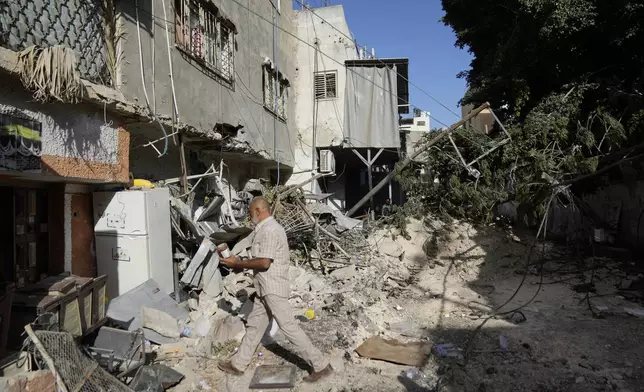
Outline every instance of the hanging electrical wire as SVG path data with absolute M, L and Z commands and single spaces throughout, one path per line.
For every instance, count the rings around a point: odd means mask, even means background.
M 135 0 L 135 10 L 137 33 L 138 44 L 139 54 L 140 70 L 144 95 L 147 107 L 151 114 L 158 124 L 164 136 L 165 143 L 163 152 L 159 154 L 159 158 L 163 156 L 167 153 L 168 148 L 167 133 L 164 128 L 150 104 L 146 86 L 145 75 L 143 63 L 143 59 L 141 39 L 140 29 L 139 12 L 138 0 Z

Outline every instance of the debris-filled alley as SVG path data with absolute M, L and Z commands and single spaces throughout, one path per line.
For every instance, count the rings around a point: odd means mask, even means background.
M 0 2 L 0 232 L 5 240 L 0 247 L 0 392 L 191 392 L 195 391 L 408 392 L 644 392 L 644 274 L 642 233 L 644 174 L 644 48 L 644 5 L 626 0 L 623 9 L 599 0 L 482 2 L 471 0 L 412 1 L 353 0 L 345 6 L 324 0 L 12 0 Z M 379 58 L 369 42 L 393 57 Z

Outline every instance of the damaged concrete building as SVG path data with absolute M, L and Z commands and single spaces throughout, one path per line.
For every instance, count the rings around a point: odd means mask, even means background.
M 235 188 L 243 188 L 245 178 L 283 179 L 293 164 L 292 142 L 295 130 L 290 81 L 293 70 L 294 37 L 281 31 L 291 32 L 292 6 L 269 1 L 256 5 L 225 1 L 91 1 L 67 0 L 56 6 L 47 2 L 23 0 L 3 4 L 0 9 L 2 24 L 2 69 L 7 77 L 1 98 L 2 131 L 2 199 L 15 210 L 6 212 L 4 233 L 20 242 L 3 263 L 5 278 L 20 285 L 40 279 L 41 274 L 63 272 L 96 273 L 91 259 L 92 237 L 91 192 L 100 188 L 99 184 L 127 184 L 131 176 L 155 181 L 182 175 L 179 148 L 184 147 L 188 173 L 200 173 L 213 163 L 223 159 Z M 76 69 L 85 89 L 78 103 L 36 102 L 21 81 L 19 52 L 33 46 L 45 48 L 70 48 L 75 55 Z M 30 240 L 24 239 L 23 230 L 35 236 Z
M 351 34 L 341 6 L 294 10 L 292 2 L 279 0 L 257 2 L 230 0 L 18 0 L 0 4 L 0 69 L 4 82 L 0 100 L 0 199 L 5 203 L 0 229 L 11 246 L 3 246 L 0 258 L 0 325 L 0 358 L 7 343 L 9 317 L 2 314 L 18 307 L 39 313 L 44 309 L 39 296 L 49 276 L 73 282 L 61 289 L 59 281 L 43 290 L 45 298 L 58 301 L 77 289 L 74 306 L 58 303 L 61 329 L 69 332 L 72 324 L 75 338 L 87 335 L 105 321 L 107 301 L 154 277 L 165 295 L 178 290 L 178 261 L 194 258 L 206 237 L 223 243 L 246 233 L 247 206 L 251 198 L 276 185 L 295 184 L 312 179 L 310 193 L 336 210 L 348 210 L 392 169 L 404 152 L 398 116 L 408 112 L 407 58 L 379 60 L 348 38 Z M 163 274 L 122 267 L 142 255 L 129 246 L 138 229 L 119 237 L 135 218 L 145 220 L 147 253 L 158 259 L 151 247 L 163 248 Z M 405 198 L 394 181 L 365 207 L 372 211 L 388 197 L 401 204 Z M 19 316 L 11 324 L 12 347 L 26 320 Z M 140 191 L 140 200 L 131 204 L 121 194 Z M 177 247 L 177 238 L 192 243 L 194 250 Z M 226 212 L 226 218 L 205 219 L 218 209 Z M 104 234 L 114 235 L 106 245 Z M 153 239 L 151 232 L 166 232 Z
M 313 176 L 320 177 L 311 184 L 311 192 L 327 195 L 327 203 L 331 208 L 342 211 L 349 210 L 382 179 L 389 173 L 407 150 L 404 138 L 405 130 L 399 127 L 401 116 L 409 113 L 408 62 L 407 58 L 375 59 L 375 51 L 362 47 L 353 39 L 341 4 L 317 8 L 304 8 L 295 12 L 297 35 L 301 38 L 296 47 L 296 61 L 295 86 L 296 124 L 301 142 L 295 146 L 295 169 L 289 183 L 298 184 Z M 393 180 L 389 186 L 377 193 L 361 211 L 374 210 L 389 198 L 396 204 L 402 204 L 404 197 L 397 183 Z

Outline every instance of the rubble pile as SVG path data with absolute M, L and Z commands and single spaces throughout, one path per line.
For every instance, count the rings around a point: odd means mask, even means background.
M 398 390 L 397 383 L 431 390 L 444 381 L 478 384 L 478 377 L 495 377 L 503 373 L 498 362 L 492 367 L 484 355 L 499 354 L 506 364 L 510 354 L 518 367 L 535 359 L 531 344 L 519 340 L 517 329 L 482 334 L 474 346 L 473 372 L 466 376 L 452 374 L 460 368 L 450 365 L 465 360 L 467 340 L 463 335 L 444 333 L 450 330 L 474 331 L 478 323 L 492 315 L 495 305 L 515 289 L 511 280 L 526 276 L 526 287 L 564 287 L 563 293 L 590 310 L 597 319 L 614 316 L 644 318 L 641 305 L 644 277 L 633 263 L 631 270 L 613 259 L 594 255 L 573 263 L 571 249 L 547 243 L 535 251 L 534 261 L 524 268 L 529 243 L 508 229 L 456 221 L 447 223 L 428 217 L 422 221 L 409 220 L 406 238 L 382 221 L 374 223 L 348 218 L 320 202 L 306 203 L 304 193 L 290 188 L 264 189 L 259 182 L 238 193 L 219 179 L 201 181 L 184 194 L 170 182 L 174 254 L 179 289 L 172 296 L 164 293 L 153 279 L 111 300 L 103 321 L 91 336 L 80 336 L 78 347 L 72 344 L 73 336 L 63 328 L 53 330 L 34 323 L 26 345 L 26 355 L 32 357 L 40 367 L 50 369 L 60 390 L 91 390 L 98 381 L 115 385 L 113 390 L 155 391 L 242 390 L 255 382 L 243 377 L 233 383 L 218 372 L 214 361 L 232 356 L 244 335 L 256 292 L 252 272 L 231 270 L 220 264 L 218 247 L 225 244 L 233 255 L 250 258 L 251 236 L 247 209 L 254 195 L 267 195 L 274 200 L 274 216 L 286 229 L 291 248 L 290 300 L 299 323 L 316 346 L 328 355 L 338 373 L 351 366 L 355 372 L 343 373 L 349 385 L 364 387 L 377 386 L 384 390 Z M 273 319 L 252 366 L 257 369 L 297 362 L 288 352 L 291 346 Z M 494 317 L 490 325 L 496 329 L 538 323 L 540 311 L 532 304 L 516 314 Z M 573 381 L 581 386 L 602 381 L 602 373 L 583 373 Z M 56 286 L 65 286 L 66 293 L 85 287 L 77 279 L 63 276 Z M 59 355 L 48 361 L 62 346 L 74 361 Z M 398 377 L 380 375 L 382 371 L 402 370 Z M 628 383 L 612 377 L 610 382 L 621 387 Z M 26 364 L 21 353 L 14 363 Z M 293 366 L 283 369 L 292 378 Z M 365 374 L 375 376 L 372 383 Z M 623 378 L 633 377 L 625 371 Z

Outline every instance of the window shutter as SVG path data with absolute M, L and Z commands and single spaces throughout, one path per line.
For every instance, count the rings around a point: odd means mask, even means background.
M 337 81 L 336 72 L 322 72 L 314 74 L 314 83 L 315 97 L 316 99 L 335 98 L 337 97 Z
M 318 99 L 322 99 L 326 97 L 326 81 L 325 74 L 321 73 L 319 73 L 314 75 L 314 80 L 315 98 Z
M 337 96 L 337 91 L 336 74 L 335 72 L 331 72 L 326 74 L 326 97 L 329 98 L 336 98 Z

